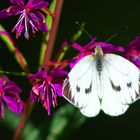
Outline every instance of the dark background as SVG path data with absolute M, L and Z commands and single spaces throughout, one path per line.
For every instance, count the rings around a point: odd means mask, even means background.
M 98 41 L 105 41 L 112 35 L 119 32 L 119 35 L 112 39 L 109 43 L 119 44 L 117 45 L 127 46 L 128 43 L 136 37 L 140 35 L 140 0 L 121 0 L 123 1 L 115 0 L 81 0 L 65 0 L 62 12 L 55 48 L 54 52 L 58 50 L 62 42 L 66 40 L 69 41 L 73 34 L 77 31 L 79 27 L 74 23 L 77 21 L 86 23 L 85 29 L 94 37 L 98 37 Z M 96 117 L 90 119 L 76 131 L 70 136 L 65 139 L 70 140 L 75 140 L 84 139 L 88 140 L 93 139 L 108 139 L 112 140 L 129 139 L 139 139 L 140 129 L 140 101 L 138 101 L 129 107 L 128 111 L 124 115 L 117 117 L 111 117 L 106 115 L 102 112 Z M 17 41 L 14 37 L 14 34 L 11 34 L 15 40 L 16 44 L 22 52 L 27 60 L 32 72 L 36 72 L 39 54 L 38 53 L 40 42 L 41 37 L 42 39 L 42 34 L 38 33 L 35 38 L 31 37 L 30 41 L 26 41 L 22 35 Z M 18 65 L 14 60 L 12 55 L 7 50 L 4 43 L 0 41 L 0 64 L 3 69 L 7 71 L 21 71 Z M 0 23 L 10 32 L 12 28 L 16 23 L 17 17 L 11 17 L 4 19 L 0 19 Z M 25 100 L 28 94 L 30 87 L 26 86 L 27 78 L 18 78 L 18 82 L 21 87 L 27 87 L 23 90 L 25 95 L 22 98 Z M 35 110 L 33 114 L 35 114 L 39 109 L 41 110 L 39 115 L 32 115 L 33 122 L 40 123 L 40 119 L 44 118 L 46 114 L 43 109 L 38 107 L 37 111 Z M 84 34 L 78 41 L 82 45 L 87 44 L 90 40 L 88 36 Z M 2 135 L 4 139 L 9 139 L 12 135 L 11 133 L 7 134 L 7 129 L 1 126 L 0 127 L 0 131 L 4 132 Z M 9 6 L 8 0 L 0 0 L 0 9 L 2 9 Z M 72 56 L 70 52 L 67 56 L 68 57 Z M 15 77 L 9 77 L 15 80 Z

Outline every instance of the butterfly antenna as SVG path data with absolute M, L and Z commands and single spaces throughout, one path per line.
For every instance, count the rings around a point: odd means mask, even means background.
M 84 27 L 84 25 L 80 24 L 77 20 L 76 23 L 80 28 L 84 33 L 85 31 L 85 35 L 86 33 L 91 40 L 94 38 L 89 34 L 89 33 Z
M 116 33 L 114 34 L 108 38 L 105 42 L 107 43 L 118 35 L 120 34 L 118 33 Z
M 108 38 L 105 42 L 107 43 L 121 33 L 116 33 L 114 34 Z M 123 30 L 124 31 L 126 31 L 128 28 L 128 26 L 125 26 Z

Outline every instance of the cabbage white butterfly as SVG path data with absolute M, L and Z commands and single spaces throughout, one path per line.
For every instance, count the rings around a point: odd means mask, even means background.
M 101 110 L 102 110 L 107 114 L 113 116 L 117 116 L 123 114 L 128 108 L 130 104 L 134 102 L 140 98 L 140 70 L 133 64 L 124 58 L 118 55 L 112 54 L 103 54 L 103 52 L 100 46 L 95 47 L 95 53 L 91 55 L 86 56 L 79 61 L 72 69 L 65 80 L 63 84 L 63 90 L 62 88 L 63 96 L 63 97 L 69 101 L 70 103 L 79 108 L 82 114 L 88 117 L 92 117 L 96 116 L 99 112 Z

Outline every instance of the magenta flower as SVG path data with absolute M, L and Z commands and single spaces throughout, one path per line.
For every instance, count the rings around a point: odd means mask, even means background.
M 4 101 L 7 105 L 9 110 L 18 114 L 22 113 L 23 109 L 23 103 L 18 95 L 20 92 L 21 94 L 21 89 L 13 82 L 9 80 L 4 76 L 2 76 L 0 80 L 0 106 L 1 118 L 3 119 L 5 118 L 4 107 Z
M 129 50 L 132 49 L 134 49 L 140 52 L 140 36 L 137 37 L 128 44 Z
M 140 36 L 137 37 L 132 41 L 128 44 L 128 49 L 125 54 L 125 57 L 133 63 L 138 67 L 140 68 Z
M 81 59 L 85 56 L 88 55 L 92 54 L 94 52 L 94 48 L 97 46 L 100 46 L 103 50 L 104 53 L 112 53 L 121 52 L 125 52 L 125 50 L 122 46 L 118 46 L 114 45 L 104 42 L 95 42 L 96 38 L 93 39 L 93 40 L 86 45 L 84 46 L 83 47 L 79 45 L 79 44 L 75 42 L 71 44 L 72 47 L 79 51 L 78 56 L 78 57 L 71 62 L 70 65 L 71 68 Z
M 5 18 L 11 16 L 20 15 L 18 20 L 16 24 L 12 30 L 12 32 L 16 32 L 16 38 L 18 38 L 21 34 L 24 28 L 25 28 L 25 30 L 24 35 L 26 39 L 29 39 L 29 30 L 32 30 L 33 35 L 34 34 L 39 30 L 43 32 L 45 32 L 49 29 L 48 28 L 45 22 L 45 17 L 42 12 L 41 10 L 44 8 L 47 8 L 48 4 L 49 3 L 44 1 L 46 0 L 29 0 L 27 4 L 25 6 L 25 0 L 9 0 L 10 3 L 14 5 L 0 11 L 0 18 Z
M 35 74 L 34 75 L 30 75 L 29 78 L 33 84 L 32 90 L 31 90 L 30 94 L 31 100 L 32 102 L 36 100 L 40 101 L 43 105 L 43 106 L 47 111 L 49 116 L 51 112 L 51 107 L 53 106 L 54 108 L 57 104 L 57 98 L 58 96 L 62 96 L 62 89 L 63 79 L 66 77 L 67 73 L 67 72 L 61 69 L 54 68 L 56 69 L 52 69 L 48 74 L 44 69 L 42 69 Z

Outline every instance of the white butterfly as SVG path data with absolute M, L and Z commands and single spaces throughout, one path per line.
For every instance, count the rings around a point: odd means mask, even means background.
M 79 61 L 70 72 L 65 80 L 63 84 L 63 96 L 71 103 L 75 106 L 79 108 L 82 114 L 88 117 L 93 117 L 95 116 L 100 112 L 98 111 L 102 110 L 107 114 L 113 116 L 117 116 L 123 114 L 128 108 L 130 104 L 134 102 L 138 99 L 140 98 L 140 70 L 133 64 L 124 58 L 118 55 L 112 54 L 103 54 L 102 50 L 100 46 L 95 47 L 95 53 L 91 55 L 86 56 Z

